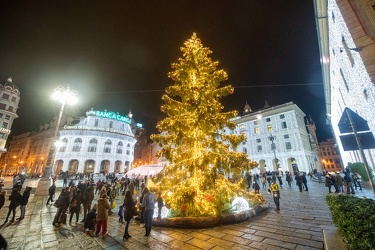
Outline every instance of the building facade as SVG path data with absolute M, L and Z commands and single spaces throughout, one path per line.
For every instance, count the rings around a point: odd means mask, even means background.
M 134 147 L 136 143 L 136 138 L 132 130 L 132 119 L 127 116 L 122 116 L 117 113 L 106 111 L 99 111 L 91 110 L 86 113 L 86 118 L 84 118 L 77 124 L 64 126 L 64 129 L 60 131 L 59 146 L 56 152 L 54 160 L 54 172 L 58 173 L 62 170 L 71 173 L 109 173 L 113 172 L 120 173 L 126 172 L 131 169 L 134 157 Z
M 339 153 L 336 147 L 336 143 L 335 143 L 334 139 L 329 139 L 326 141 L 320 142 L 319 146 L 322 162 L 324 169 L 328 172 L 333 172 L 342 171 L 343 167 L 341 162 L 341 158 Z
M 6 82 L 0 82 L 0 158 L 2 153 L 6 152 L 7 150 L 5 147 L 8 137 L 10 133 L 13 122 L 18 116 L 17 114 L 18 106 L 20 99 L 20 93 L 19 89 L 13 82 L 11 78 L 8 78 Z
M 369 166 L 373 168 L 375 165 L 375 149 L 364 149 L 364 157 L 362 157 L 358 150 L 348 151 L 344 151 L 343 144 L 340 139 L 341 134 L 338 126 L 340 119 L 343 115 L 345 109 L 349 108 L 367 121 L 371 133 L 374 134 L 375 128 L 375 88 L 374 84 L 375 78 L 375 9 L 374 11 L 375 1 L 369 0 L 314 0 L 319 46 L 320 44 L 321 61 L 326 104 L 327 119 L 330 123 L 345 167 L 350 162 L 362 162 L 367 161 Z
M 226 131 L 226 133 L 244 133 L 248 139 L 236 150 L 248 153 L 250 159 L 259 163 L 259 167 L 252 172 L 262 173 L 266 171 L 288 171 L 293 174 L 298 171 L 310 172 L 315 169 L 320 170 L 319 155 L 312 149 L 310 139 L 304 121 L 305 114 L 302 111 L 296 104 L 290 102 L 280 105 L 271 107 L 266 103 L 264 108 L 253 112 L 247 103 L 244 112 L 242 116 L 238 116 L 234 120 L 238 125 L 235 131 Z

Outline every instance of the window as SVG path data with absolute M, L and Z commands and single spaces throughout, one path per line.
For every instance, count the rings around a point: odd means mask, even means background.
M 13 108 L 14 107 L 10 106 L 8 107 L 8 111 L 13 112 Z
M 104 153 L 111 153 L 111 148 L 112 142 L 109 140 L 108 139 L 105 143 L 104 148 Z
M 259 127 L 255 127 L 254 130 L 255 135 L 256 134 L 260 134 L 260 130 Z
M 89 142 L 88 152 L 96 152 L 97 148 L 97 140 L 95 139 L 91 139 Z
M 266 118 L 266 122 L 270 122 L 271 120 L 271 118 Z
M 16 102 L 16 97 L 12 97 L 11 100 L 12 102 Z
M 246 153 L 247 153 L 247 148 L 243 148 L 243 152 Z
M 1 133 L 0 134 L 0 139 L 1 139 L 5 138 L 5 134 Z
M 76 138 L 74 142 L 72 151 L 75 152 L 80 152 L 81 147 L 82 143 L 82 139 L 80 138 Z
M 0 103 L 0 109 L 1 109 L 5 110 L 6 106 L 6 104 L 2 103 Z
M 271 144 L 271 149 L 272 151 L 276 150 L 276 144 L 274 143 Z
M 261 142 L 261 139 L 256 139 L 256 142 L 259 143 Z
M 96 117 L 94 126 L 97 127 L 99 123 L 99 119 L 97 118 Z
M 268 132 L 272 132 L 273 131 L 272 126 L 270 123 L 269 125 L 267 125 Z
M 9 115 L 5 115 L 5 119 L 8 120 L 10 120 L 10 116 Z
M 113 128 L 113 121 L 110 121 L 109 126 L 109 128 Z
M 9 95 L 4 93 L 2 96 L 2 99 L 4 99 L 8 100 L 10 96 Z
M 123 143 L 121 142 L 119 142 L 117 146 L 117 152 L 116 150 L 117 154 L 122 154 Z
M 260 123 L 258 121 L 254 121 L 254 125 L 258 125 Z
M 283 115 L 282 113 L 280 116 L 280 119 L 284 119 L 285 117 L 284 113 Z
M 282 129 L 288 128 L 287 127 L 287 126 L 286 122 L 282 122 L 281 125 Z
M 5 122 L 3 122 L 2 127 L 2 128 L 7 129 L 9 124 Z
M 288 150 L 292 149 L 291 144 L 290 142 L 286 142 L 285 144 L 286 146 L 287 151 Z
M 126 150 L 126 155 L 130 155 L 130 151 L 128 150 Z
M 245 127 L 244 123 L 243 125 L 242 123 L 239 127 L 240 129 L 244 129 Z
M 62 143 L 59 149 L 59 152 L 65 152 L 67 143 L 68 143 L 68 141 L 65 137 L 62 141 Z
M 1 114 L 0 112 L 0 118 L 4 117 L 3 116 L 2 112 Z
M 288 139 L 289 137 L 288 133 L 287 135 L 286 133 L 284 136 L 284 139 Z
M 263 146 L 259 145 L 257 147 L 257 152 L 262 152 L 262 147 Z

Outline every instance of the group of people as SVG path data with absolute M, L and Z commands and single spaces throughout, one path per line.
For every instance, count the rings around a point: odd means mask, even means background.
M 354 194 L 358 187 L 360 191 L 361 190 L 362 190 L 361 180 L 360 176 L 356 173 L 355 172 L 351 172 L 349 168 L 346 168 L 342 173 L 338 172 L 338 171 L 333 174 L 327 173 L 325 177 L 325 185 L 328 189 L 329 193 L 332 193 L 332 187 L 334 187 L 335 191 L 333 192 L 338 193 Z
M 56 186 L 54 182 L 49 189 L 49 197 L 47 201 L 47 205 L 52 204 L 58 208 L 52 223 L 55 227 L 66 223 L 66 213 L 70 211 L 70 217 L 69 224 L 71 225 L 74 214 L 76 218 L 76 223 L 78 223 L 81 206 L 82 203 L 84 210 L 84 219 L 80 222 L 84 222 L 84 229 L 89 232 L 92 236 L 99 236 L 101 232 L 103 237 L 107 235 L 108 231 L 108 222 L 109 216 L 113 214 L 112 209 L 116 208 L 115 198 L 121 194 L 125 196 L 123 202 L 119 207 L 119 222 L 125 221 L 125 229 L 123 237 L 124 241 L 131 237 L 129 233 L 129 226 L 132 218 L 138 215 L 145 230 L 145 236 L 150 236 L 155 205 L 156 201 L 159 205 L 159 211 L 158 218 L 160 218 L 161 208 L 164 204 L 160 193 L 158 199 L 145 185 L 146 179 L 137 181 L 125 177 L 121 179 L 114 178 L 113 182 L 109 180 L 100 180 L 94 183 L 93 179 L 89 179 L 84 182 L 79 180 L 77 187 L 72 179 L 65 189 L 64 187 L 59 196 L 55 202 L 53 198 L 56 191 Z M 137 187 L 136 181 L 140 183 L 140 191 L 141 195 L 139 201 L 134 198 Z M 99 197 L 93 207 L 92 203 L 96 194 Z

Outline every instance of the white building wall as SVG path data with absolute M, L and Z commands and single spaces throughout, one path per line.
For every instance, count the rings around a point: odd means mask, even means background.
M 328 6 L 329 43 L 330 51 L 330 82 L 331 100 L 327 100 L 331 105 L 331 110 L 327 110 L 331 122 L 334 135 L 340 151 L 344 166 L 351 162 L 359 162 L 363 161 L 358 156 L 358 152 L 352 151 L 344 151 L 339 137 L 340 133 L 338 126 L 339 121 L 345 108 L 348 107 L 368 121 L 367 122 L 373 134 L 375 130 L 375 114 L 374 110 L 375 104 L 375 88 L 367 72 L 359 52 L 344 49 L 343 40 L 344 39 L 348 48 L 354 48 L 356 47 L 335 0 L 328 0 Z M 375 150 L 365 150 L 366 158 L 370 166 L 375 167 Z

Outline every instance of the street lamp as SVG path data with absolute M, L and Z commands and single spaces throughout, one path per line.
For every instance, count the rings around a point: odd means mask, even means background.
M 46 166 L 41 180 L 39 181 L 38 186 L 36 191 L 36 195 L 48 195 L 48 190 L 50 183 L 49 178 L 51 174 L 51 164 L 53 161 L 53 156 L 55 151 L 59 128 L 65 105 L 66 104 L 74 105 L 78 101 L 77 97 L 78 93 L 76 90 L 71 90 L 68 84 L 66 89 L 60 85 L 55 88 L 51 98 L 58 101 L 61 103 L 61 106 L 54 133 L 52 138 L 53 142 L 49 150 L 48 157 L 46 161 Z
M 276 169 L 277 171 L 277 165 L 278 161 L 276 157 L 276 147 L 274 141 L 276 138 L 274 135 L 273 137 L 271 133 L 270 136 L 268 138 L 271 142 L 271 149 L 273 150 L 274 154 L 274 170 Z

